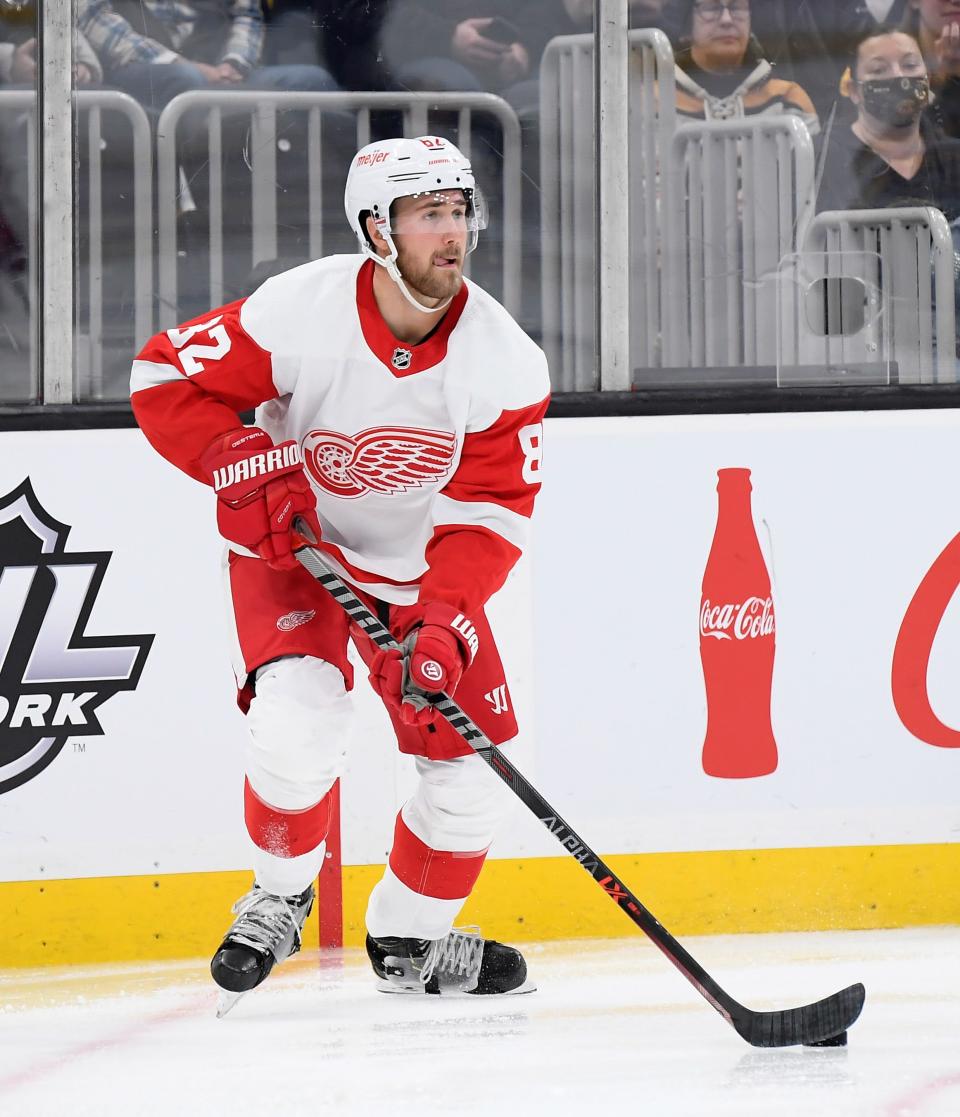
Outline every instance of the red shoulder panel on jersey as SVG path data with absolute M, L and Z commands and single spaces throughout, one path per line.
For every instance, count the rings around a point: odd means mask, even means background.
M 271 356 L 247 334 L 239 318 L 244 300 L 238 300 L 152 337 L 137 356 L 131 372 L 131 401 L 135 416 L 148 439 L 163 456 L 199 480 L 206 480 L 198 464 L 199 456 L 217 436 L 241 426 L 237 413 L 276 397 L 277 391 L 273 382 Z

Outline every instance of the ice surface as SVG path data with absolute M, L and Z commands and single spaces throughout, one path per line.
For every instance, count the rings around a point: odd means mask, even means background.
M 747 1046 L 643 937 L 605 942 L 558 943 L 523 947 L 539 991 L 497 1000 L 386 996 L 375 991 L 365 957 L 350 949 L 328 959 L 305 953 L 276 970 L 265 986 L 244 998 L 223 1021 L 215 1018 L 216 995 L 203 961 L 89 969 L 0 971 L 0 1113 L 7 1117 L 150 1115 L 368 1115 L 375 1117 L 470 1115 L 647 1113 L 668 1116 L 958 1117 L 960 1108 L 960 927 L 919 930 L 717 937 L 686 940 L 691 951 L 732 995 L 754 1008 L 784 1007 L 821 997 L 859 979 L 867 986 L 867 1004 L 844 1049 L 755 1050 Z

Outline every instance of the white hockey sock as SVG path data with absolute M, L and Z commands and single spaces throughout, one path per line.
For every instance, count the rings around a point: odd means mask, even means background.
M 301 893 L 316 879 L 325 857 L 326 844 L 322 843 L 315 849 L 307 853 L 290 858 L 279 857 L 255 846 L 251 841 L 252 859 L 257 884 L 264 890 L 273 894 L 287 896 Z
M 383 877 L 370 894 L 366 915 L 367 930 L 374 938 L 397 937 L 433 940 L 444 938 L 449 932 L 466 899 L 438 899 L 416 893 L 400 881 L 388 865 Z

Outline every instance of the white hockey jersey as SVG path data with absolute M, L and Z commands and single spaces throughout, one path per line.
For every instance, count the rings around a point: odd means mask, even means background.
M 324 548 L 344 577 L 381 599 L 399 604 L 441 599 L 469 615 L 498 589 L 522 550 L 540 479 L 543 417 L 550 393 L 545 356 L 493 298 L 467 280 L 432 334 L 416 346 L 396 340 L 378 311 L 373 292 L 373 262 L 358 254 L 317 260 L 270 279 L 252 295 L 150 339 L 132 366 L 132 405 L 141 428 L 160 453 L 196 479 L 209 483 L 198 462 L 204 450 L 217 438 L 239 427 L 238 412 L 257 406 L 256 422 L 278 442 L 296 439 L 316 498 Z

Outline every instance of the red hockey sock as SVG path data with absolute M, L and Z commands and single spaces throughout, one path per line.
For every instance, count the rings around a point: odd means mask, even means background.
M 299 810 L 285 810 L 273 807 L 263 801 L 252 788 L 249 781 L 245 779 L 244 794 L 244 811 L 247 830 L 254 843 L 260 848 L 273 855 L 285 858 L 292 858 L 311 852 L 325 840 L 330 824 L 332 805 L 330 791 L 315 805 Z
M 466 852 L 433 850 L 414 834 L 398 813 L 393 846 L 388 860 L 395 877 L 416 893 L 438 899 L 462 899 L 469 896 L 483 866 L 488 850 Z

